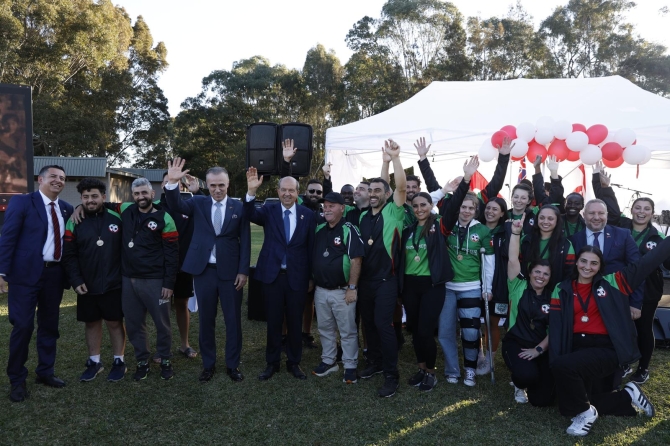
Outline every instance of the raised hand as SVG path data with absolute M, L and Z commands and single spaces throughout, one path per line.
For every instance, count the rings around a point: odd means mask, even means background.
M 464 174 L 463 178 L 466 182 L 469 181 L 472 176 L 477 170 L 479 166 L 479 160 L 477 155 L 471 157 L 464 162 L 463 169 Z
M 381 148 L 382 154 L 382 159 L 383 163 L 390 163 L 392 159 L 390 155 L 386 153 L 385 148 L 383 147 Z
M 425 159 L 428 152 L 431 146 L 430 143 L 427 147 L 426 144 L 425 137 L 420 137 L 416 142 L 414 145 L 421 160 Z
M 196 178 L 192 176 L 187 174 L 185 177 L 187 181 L 187 186 L 189 191 L 195 194 L 195 193 L 199 191 L 200 187 L 199 186 L 199 182 Z
M 515 234 L 520 235 L 523 229 L 523 225 L 525 218 L 525 213 L 523 213 L 520 220 L 512 220 L 512 227 L 511 229 L 513 234 Z
M 188 170 L 182 170 L 185 164 L 185 160 L 177 156 L 173 161 L 168 161 L 168 183 L 173 184 L 179 183 L 184 176 L 190 171 Z
M 533 163 L 533 165 L 536 170 L 536 172 L 540 169 L 542 162 L 542 157 L 539 155 L 537 155 L 534 160 Z
M 611 174 L 608 174 L 603 168 L 601 171 L 600 175 L 600 179 L 601 187 L 608 187 L 610 186 L 611 178 Z
M 511 151 L 515 144 L 513 144 L 511 139 L 507 136 L 503 138 L 503 143 L 499 150 L 499 153 L 503 155 L 507 155 L 511 153 Z
M 328 162 L 330 163 L 324 163 L 324 165 L 322 168 L 323 173 L 325 178 L 328 179 L 330 178 L 331 173 L 331 169 L 332 163 Z
M 255 196 L 257 189 L 261 186 L 263 181 L 263 177 L 258 177 L 257 169 L 253 166 L 248 169 L 246 173 L 248 190 L 248 194 L 251 196 Z
M 290 162 L 293 157 L 297 151 L 297 148 L 294 148 L 294 140 L 290 139 L 286 139 L 286 140 L 282 142 L 282 153 L 283 157 L 286 162 Z
M 601 173 L 603 169 L 603 165 L 601 161 L 599 161 L 593 165 L 593 174 L 600 173 Z
M 398 157 L 400 153 L 400 146 L 394 141 L 390 139 L 385 141 L 384 146 L 384 153 L 390 157 L 389 161 L 393 159 Z
M 550 172 L 557 172 L 560 163 L 556 157 L 555 155 L 552 155 L 547 158 L 546 165 Z

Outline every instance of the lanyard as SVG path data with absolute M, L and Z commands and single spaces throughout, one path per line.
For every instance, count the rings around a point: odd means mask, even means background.
M 573 235 L 581 230 L 581 221 L 582 220 L 578 219 L 575 225 L 575 230 L 571 235 L 570 231 L 570 227 L 569 223 L 566 218 L 565 223 L 565 231 L 568 237 L 569 237 Z
M 635 236 L 634 240 L 637 245 L 639 240 L 647 233 L 648 229 L 647 227 L 646 229 L 640 232 L 639 232 L 637 236 Z
M 587 314 L 588 306 L 590 301 L 593 294 L 590 290 L 587 298 L 585 302 L 582 298 L 582 297 L 577 290 L 577 285 L 575 282 L 574 290 L 575 296 L 576 296 L 585 315 Z
M 540 259 L 544 259 L 544 257 L 548 250 L 549 244 L 549 239 L 547 239 L 547 243 L 546 243 L 544 248 L 541 252 L 539 256 Z
M 421 239 L 421 231 L 423 227 L 419 226 L 417 226 L 415 230 L 415 233 L 412 234 L 412 244 L 414 249 L 418 254 L 419 250 L 419 243 Z M 419 236 L 418 241 L 416 238 L 416 234 L 420 235 Z
M 471 225 L 472 221 L 472 219 L 468 224 L 468 225 L 464 227 L 460 226 L 460 223 L 458 223 L 457 247 L 457 252 L 459 251 L 463 251 L 462 247 L 464 242 L 466 242 L 467 243 L 465 251 L 469 251 L 468 246 L 469 248 L 469 240 L 466 241 L 467 235 L 469 232 L 469 226 Z

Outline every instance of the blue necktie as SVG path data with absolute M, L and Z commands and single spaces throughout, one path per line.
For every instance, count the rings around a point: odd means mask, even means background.
M 283 220 L 287 246 L 290 240 L 290 221 L 289 217 L 292 211 L 288 210 L 284 210 L 284 216 Z M 282 267 L 286 268 L 286 255 L 285 253 L 282 262 Z
M 593 233 L 594 238 L 592 247 L 596 247 L 602 251 L 602 249 L 599 242 L 599 235 L 602 233 L 600 232 L 597 232 Z

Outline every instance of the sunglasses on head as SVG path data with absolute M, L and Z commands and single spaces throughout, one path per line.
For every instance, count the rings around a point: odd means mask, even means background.
M 322 195 L 322 190 L 312 189 L 308 189 L 308 191 L 311 195 L 312 194 Z

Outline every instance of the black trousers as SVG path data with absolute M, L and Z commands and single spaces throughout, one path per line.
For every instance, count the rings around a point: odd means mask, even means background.
M 641 355 L 638 367 L 644 370 L 648 369 L 651 358 L 655 345 L 655 340 L 653 330 L 653 323 L 656 310 L 658 305 L 658 301 L 651 301 L 653 302 L 644 301 L 641 310 L 641 317 L 634 321 L 637 330 L 638 338 L 638 345 Z
M 302 352 L 302 317 L 307 293 L 292 290 L 286 274 L 279 274 L 272 284 L 262 284 L 265 298 L 265 307 L 267 319 L 267 330 L 266 361 L 268 365 L 279 365 L 281 358 L 281 345 L 283 321 L 285 316 L 287 327 L 287 336 L 286 349 L 288 366 L 300 364 Z
M 435 332 L 438 326 L 441 311 L 444 305 L 445 293 L 444 285 L 433 286 L 430 276 L 418 276 L 404 275 L 402 298 L 407 318 L 407 325 L 412 334 L 414 350 L 417 358 L 417 363 L 425 363 L 428 369 L 434 369 L 437 355 L 437 347 L 435 339 Z
M 616 353 L 608 335 L 583 335 L 575 334 L 573 338 L 573 348 L 571 352 L 554 359 L 551 365 L 551 369 L 555 381 L 561 415 L 572 417 L 588 409 L 591 405 L 595 406 L 600 415 L 635 416 L 637 411 L 632 407 L 630 394 L 624 390 L 618 390 L 601 393 L 594 384 L 620 369 Z
M 367 358 L 369 363 L 382 366 L 385 375 L 398 376 L 397 364 L 398 360 L 397 341 L 393 325 L 393 318 L 398 296 L 398 284 L 396 278 L 386 280 L 370 280 L 360 279 L 359 284 L 359 295 L 358 299 L 368 346 Z
M 532 360 L 523 359 L 518 356 L 523 348 L 516 340 L 506 336 L 503 340 L 502 344 L 503 358 L 511 373 L 512 381 L 517 388 L 525 389 L 528 397 L 528 401 L 534 406 L 542 407 L 551 405 L 555 397 L 555 389 L 553 376 L 549 366 L 549 358 L 547 353 L 543 354 Z

